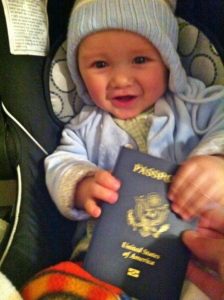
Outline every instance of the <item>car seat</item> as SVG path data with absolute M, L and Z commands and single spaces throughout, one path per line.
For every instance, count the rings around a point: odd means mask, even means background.
M 68 72 L 66 64 L 66 31 L 69 14 L 74 1 L 48 0 L 47 10 L 49 25 L 50 46 L 47 56 L 26 55 L 22 54 L 12 56 L 9 49 L 8 27 L 2 1 L 0 5 L 0 97 L 1 101 L 0 120 L 0 180 L 14 179 L 17 183 L 17 196 L 14 204 L 3 217 L 9 224 L 0 246 L 0 267 L 2 272 L 19 288 L 35 273 L 44 268 L 63 260 L 68 260 L 72 250 L 71 246 L 72 237 L 75 230 L 75 223 L 67 220 L 59 214 L 51 199 L 45 186 L 43 161 L 47 154 L 52 152 L 58 146 L 61 131 L 65 123 L 80 110 L 82 103 L 75 98 L 76 92 Z M 224 12 L 224 0 L 177 0 L 176 14 L 179 16 L 180 35 L 179 51 L 188 74 L 201 78 L 208 86 L 215 83 L 224 84 L 224 20 L 222 16 Z
M 0 172 L 1 180 L 12 179 L 17 180 L 17 195 L 15 204 L 7 215 L 9 226 L 0 246 L 1 271 L 19 288 L 31 275 L 42 268 L 68 258 L 71 251 L 71 238 L 75 225 L 62 217 L 55 208 L 49 196 L 44 183 L 43 158 L 55 148 L 59 141 L 60 133 L 63 124 L 49 112 L 48 103 L 49 99 L 48 86 L 44 84 L 45 68 L 49 59 L 43 56 L 25 55 L 10 55 L 5 15 L 3 9 L 3 2 L 0 2 L 0 34 L 1 38 L 0 55 L 0 96 L 1 100 L 0 127 L 1 136 L 0 141 Z M 65 34 L 67 25 L 68 17 L 73 1 L 63 1 L 49 0 L 48 5 L 50 48 L 53 52 L 53 45 L 58 37 Z

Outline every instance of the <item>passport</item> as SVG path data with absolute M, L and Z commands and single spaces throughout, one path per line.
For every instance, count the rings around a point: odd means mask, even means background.
M 95 277 L 119 287 L 130 296 L 145 300 L 172 300 L 179 299 L 181 292 L 190 253 L 181 241 L 181 233 L 187 229 L 192 229 L 194 223 L 181 220 L 170 208 L 170 203 L 167 197 L 168 187 L 178 167 L 174 163 L 123 147 L 120 152 L 113 173 L 122 182 L 118 201 L 114 204 L 103 203 L 102 214 L 95 227 L 92 240 L 84 261 L 84 268 Z

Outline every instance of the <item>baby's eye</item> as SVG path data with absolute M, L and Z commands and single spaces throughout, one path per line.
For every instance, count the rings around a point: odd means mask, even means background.
M 96 61 L 95 63 L 94 61 L 94 65 L 93 63 L 94 67 L 95 67 L 99 69 L 101 68 L 105 68 L 107 65 L 108 64 L 104 61 Z
M 133 63 L 138 64 L 143 64 L 149 61 L 149 59 L 147 57 L 143 56 L 138 56 L 134 58 Z

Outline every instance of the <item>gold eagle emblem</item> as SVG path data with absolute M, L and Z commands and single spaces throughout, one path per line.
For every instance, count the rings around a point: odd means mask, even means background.
M 149 193 L 151 194 L 141 195 L 134 198 L 136 203 L 134 209 L 127 210 L 127 223 L 131 226 L 134 231 L 138 230 L 138 231 L 142 237 L 146 237 L 151 236 L 154 238 L 159 238 L 161 234 L 169 230 L 170 226 L 169 224 L 164 224 L 168 217 L 169 213 L 169 209 L 168 204 L 163 204 L 159 194 L 155 193 Z

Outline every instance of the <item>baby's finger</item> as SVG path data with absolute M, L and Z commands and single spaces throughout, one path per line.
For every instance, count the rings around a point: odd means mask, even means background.
M 88 214 L 92 217 L 97 218 L 101 215 L 101 208 L 97 205 L 96 201 L 92 199 L 89 199 L 85 202 L 84 207 L 84 208 Z
M 171 185 L 169 191 L 168 195 L 171 201 L 180 201 L 174 198 L 176 197 L 176 196 L 184 191 L 189 191 L 189 187 L 190 185 L 193 181 L 196 176 L 196 178 L 198 177 L 196 173 L 197 173 L 196 168 L 192 165 L 183 164 L 183 166 L 181 166 L 176 175 L 173 177 Z
M 95 181 L 99 184 L 105 187 L 105 188 L 114 189 L 112 190 L 116 191 L 120 188 L 121 184 L 119 180 L 114 177 L 110 172 L 104 170 L 100 170 L 100 171 L 95 173 Z
M 115 191 L 109 188 L 103 186 L 99 184 L 94 184 L 94 186 L 92 188 L 92 196 L 93 198 L 101 200 L 109 203 L 112 204 L 116 202 L 118 198 L 118 193 Z
M 193 218 L 198 217 L 207 209 L 206 206 L 201 205 L 197 204 L 193 206 L 191 206 L 190 203 L 188 207 L 184 207 L 178 208 L 180 207 L 174 208 L 174 211 L 180 215 L 185 220 L 189 220 Z M 208 209 L 210 209 L 209 206 Z
M 215 190 L 211 187 L 206 191 L 204 188 L 204 192 L 198 187 L 197 186 L 189 185 L 188 189 L 179 192 L 175 197 L 174 201 L 172 205 L 172 209 L 177 213 L 181 215 L 184 219 L 189 219 L 189 218 L 197 216 L 209 209 L 213 208 L 217 206 Z

